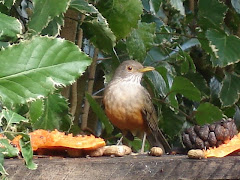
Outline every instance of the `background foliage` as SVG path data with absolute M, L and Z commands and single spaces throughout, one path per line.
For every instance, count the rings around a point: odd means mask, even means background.
M 234 118 L 239 126 L 240 53 L 239 49 L 240 45 L 240 2 L 233 0 L 92 0 L 87 1 L 81 0 L 0 0 L 0 99 L 1 109 L 0 118 L 1 132 L 11 138 L 21 133 L 25 138 L 21 142 L 22 152 L 29 168 L 33 169 L 37 167 L 31 161 L 32 155 L 27 132 L 40 128 L 52 130 L 56 128 L 63 131 L 76 133 L 87 132 L 102 136 L 109 143 L 115 143 L 120 134 L 118 130 L 113 128 L 107 119 L 101 107 L 101 97 L 104 86 L 110 79 L 115 69 L 122 60 L 134 59 L 146 65 L 154 66 L 156 70 L 148 73 L 144 77 L 143 85 L 147 87 L 153 98 L 159 117 L 159 126 L 165 134 L 172 146 L 181 147 L 180 136 L 183 129 L 193 124 L 200 124 L 211 123 L 225 117 Z M 0 144 L 5 144 L 5 148 L 1 148 L 0 157 L 0 162 L 3 163 L 3 157 L 10 157 L 19 153 L 10 147 L 8 142 L 1 140 Z M 130 143 L 136 151 L 139 147 L 139 138 Z M 0 171 L 3 176 L 7 174 L 1 163 Z M 88 66 L 88 71 L 84 72 Z

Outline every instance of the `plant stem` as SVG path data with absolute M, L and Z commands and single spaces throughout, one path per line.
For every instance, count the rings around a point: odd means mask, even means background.
M 98 54 L 99 50 L 98 48 L 95 48 L 94 51 L 93 61 L 90 67 L 89 72 L 89 76 L 88 87 L 87 92 L 91 95 L 92 95 L 94 82 L 95 75 L 97 63 Z M 81 129 L 84 130 L 87 128 L 87 124 L 89 111 L 90 105 L 86 98 L 85 100 L 82 118 Z

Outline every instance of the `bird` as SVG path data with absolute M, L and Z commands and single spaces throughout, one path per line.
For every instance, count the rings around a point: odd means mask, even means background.
M 144 153 L 145 140 L 147 139 L 152 147 L 156 146 L 162 148 L 163 152 L 171 153 L 171 148 L 158 126 L 158 120 L 157 116 L 151 97 L 146 88 L 141 85 L 141 80 L 145 72 L 152 71 L 154 70 L 154 67 L 145 67 L 137 61 L 133 60 L 126 60 L 121 63 L 117 68 L 114 74 L 112 79 L 105 88 L 103 96 L 103 103 L 105 110 L 105 112 L 111 123 L 119 129 L 121 130 L 122 134 L 126 136 L 130 134 L 130 137 L 135 135 L 139 136 L 143 138 L 140 153 Z

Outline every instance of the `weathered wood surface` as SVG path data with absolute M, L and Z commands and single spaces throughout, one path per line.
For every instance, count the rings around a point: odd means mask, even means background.
M 231 156 L 223 158 L 211 158 L 199 160 L 189 159 L 185 156 L 177 156 L 167 155 L 160 157 L 153 157 L 145 155 L 131 156 L 130 156 L 110 158 L 112 157 L 84 158 L 41 158 L 33 160 L 38 164 L 38 169 L 33 171 L 26 168 L 22 160 L 14 159 L 6 160 L 4 166 L 9 174 L 9 179 L 14 180 L 48 180 L 52 179 L 57 180 L 94 180 L 125 179 L 138 180 L 164 179 L 169 180 L 174 179 L 240 179 L 240 156 Z

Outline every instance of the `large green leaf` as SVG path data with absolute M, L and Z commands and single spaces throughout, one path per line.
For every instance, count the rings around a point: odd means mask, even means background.
M 64 86 L 70 84 L 85 71 L 86 67 L 91 64 L 91 59 L 81 52 L 79 48 L 72 43 L 68 41 L 60 39 L 53 39 L 45 37 L 36 37 L 29 41 L 24 41 L 17 45 L 12 46 L 0 52 L 0 96 L 4 105 L 8 105 L 24 103 L 30 101 L 46 96 L 55 90 L 57 86 Z
M 129 54 L 132 59 L 137 59 L 141 61 L 145 58 L 146 55 L 148 50 L 154 45 L 154 41 L 156 25 L 153 23 L 143 23 L 139 22 L 138 25 L 138 29 L 133 30 L 130 34 L 130 35 L 127 39 L 126 44 Z
M 15 41 L 22 32 L 22 26 L 20 22 L 16 18 L 0 13 L 0 41 Z
M 222 102 L 223 106 L 230 106 L 237 102 L 239 98 L 240 88 L 240 76 L 234 73 L 233 74 L 227 73 L 223 81 L 223 84 L 220 93 L 220 99 Z
M 98 10 L 92 5 L 83 0 L 72 0 L 70 4 L 70 8 L 74 9 L 86 15 L 83 23 L 82 27 L 84 31 L 84 35 L 88 37 L 94 44 L 97 47 L 101 50 L 105 52 L 111 52 L 116 43 L 116 38 L 109 26 L 106 20 Z
M 200 19 L 200 24 L 201 22 L 202 27 L 207 28 L 212 27 L 213 25 L 219 28 L 219 25 L 223 23 L 223 20 L 225 16 L 227 9 L 227 7 L 222 3 L 217 0 L 199 0 L 199 8 L 198 15 Z M 211 8 L 211 10 L 210 11 L 209 7 L 213 7 L 215 8 Z
M 91 96 L 92 95 L 90 95 L 86 93 L 86 97 L 92 109 L 96 114 L 103 124 L 104 124 L 107 134 L 111 134 L 113 130 L 113 126 L 112 125 L 108 119 L 104 112 L 100 106 Z
M 212 62 L 214 66 L 219 66 L 224 67 L 231 64 L 239 62 L 240 58 L 240 53 L 239 49 L 240 45 L 240 39 L 237 37 L 232 35 L 228 35 L 223 32 L 211 29 L 206 32 L 206 36 L 207 38 L 210 42 L 210 44 L 209 44 L 215 56 L 212 58 Z
M 60 0 L 62 1 L 56 0 L 33 0 L 33 2 L 34 10 L 29 22 L 28 25 L 29 30 L 33 33 L 36 34 L 40 33 L 46 26 L 47 28 L 48 23 L 52 20 L 57 16 L 59 16 L 67 10 L 70 0 Z
M 185 16 L 185 9 L 183 5 L 183 1 L 181 0 L 170 0 L 170 3 L 172 7 L 180 12 L 180 14 Z
M 34 129 L 43 129 L 50 130 L 59 129 L 63 131 L 68 131 L 72 125 L 72 121 L 69 114 L 69 109 L 68 104 L 65 98 L 58 94 L 51 94 L 45 99 L 41 99 L 34 102 L 30 105 L 30 112 L 31 122 Z
M 183 95 L 187 98 L 191 100 L 198 101 L 202 100 L 201 99 L 201 94 L 199 90 L 195 87 L 193 83 L 188 80 L 188 79 L 183 77 L 177 76 L 176 78 L 175 76 L 171 89 L 171 93 L 175 93 L 174 94 L 178 93 Z
M 143 7 L 141 1 L 139 0 L 100 0 L 97 6 L 99 10 L 102 14 L 107 20 L 110 26 L 110 27 L 118 39 L 120 39 L 124 38 L 129 34 L 132 29 L 137 27 L 138 20 L 140 19 L 140 15 L 141 15 L 143 11 Z
M 217 107 L 209 103 L 202 103 L 204 104 L 200 104 L 200 105 L 197 109 L 195 116 L 196 116 L 196 119 L 199 125 L 203 125 L 207 123 L 211 124 L 212 123 L 221 119 L 223 115 L 221 110 Z

